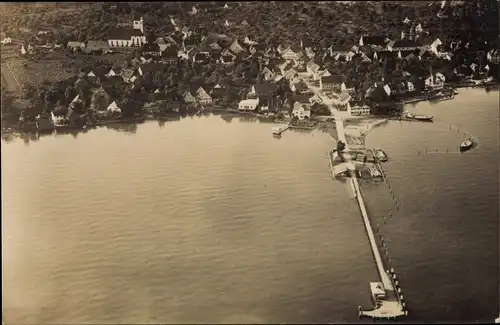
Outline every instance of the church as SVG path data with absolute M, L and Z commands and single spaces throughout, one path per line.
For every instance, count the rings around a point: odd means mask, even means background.
M 137 47 L 141 46 L 147 42 L 144 33 L 144 27 L 143 18 L 142 17 L 138 18 L 134 18 L 132 28 L 123 28 L 119 27 L 117 28 L 113 28 L 108 31 L 108 43 L 110 47 Z

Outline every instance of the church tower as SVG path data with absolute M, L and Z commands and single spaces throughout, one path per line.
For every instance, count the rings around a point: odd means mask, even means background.
M 142 33 L 144 33 L 143 21 L 143 17 L 139 17 L 141 18 L 138 20 L 134 19 L 133 23 L 133 27 L 134 29 L 138 29 L 141 30 Z

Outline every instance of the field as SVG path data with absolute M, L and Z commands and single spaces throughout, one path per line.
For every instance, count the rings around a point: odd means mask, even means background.
M 46 83 L 52 83 L 71 78 L 77 76 L 81 68 L 85 66 L 98 66 L 97 62 L 101 62 L 105 64 L 111 64 L 123 61 L 124 54 L 120 53 L 109 55 L 84 55 L 86 54 L 76 55 L 70 54 L 64 51 L 57 52 L 47 52 L 39 55 L 32 59 L 19 56 L 12 57 L 8 60 L 8 64 L 12 72 L 23 88 L 29 86 L 38 87 Z
M 37 87 L 41 85 L 45 82 L 54 82 L 66 79 L 75 76 L 75 69 L 63 67 L 63 61 L 59 59 L 51 57 L 43 58 L 39 60 L 32 60 L 19 57 L 9 59 L 8 63 L 9 67 L 16 78 L 23 88 L 29 86 Z
M 10 68 L 9 67 L 6 63 L 2 63 L 1 66 L 1 84 L 3 88 L 4 86 L 6 90 L 13 93 L 20 93 L 21 91 L 20 85 L 19 85 L 11 72 Z

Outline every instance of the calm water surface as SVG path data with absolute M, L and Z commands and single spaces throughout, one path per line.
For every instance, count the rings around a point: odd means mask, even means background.
M 381 225 L 381 231 L 388 241 L 387 250 L 399 277 L 413 320 L 457 321 L 491 321 L 498 316 L 499 304 L 499 198 L 498 194 L 499 170 L 499 137 L 498 133 L 499 117 L 499 92 L 485 93 L 484 89 L 461 89 L 455 100 L 432 104 L 424 102 L 408 107 L 409 111 L 435 116 L 435 123 L 403 122 L 392 121 L 372 131 L 367 138 L 367 146 L 385 148 L 390 159 L 384 166 L 392 192 L 399 203 L 399 210 L 383 225 L 382 221 L 396 205 L 389 190 L 384 186 L 365 185 L 364 190 L 370 211 Z M 463 154 L 457 153 L 459 144 L 470 135 L 479 141 L 478 148 Z
M 323 133 L 286 132 L 279 141 L 271 136 L 272 124 L 222 119 L 216 115 L 166 123 L 162 128 L 152 121 L 127 130 L 106 127 L 77 135 L 47 136 L 27 144 L 18 139 L 2 146 L 3 209 L 2 213 L 3 317 L 5 323 L 72 324 L 125 323 L 259 323 L 356 322 L 357 305 L 370 306 L 369 282 L 378 278 L 360 214 L 348 186 L 331 180 L 326 153 L 335 143 Z M 368 145 L 385 148 L 391 159 L 385 165 L 392 190 L 400 201 L 400 210 L 380 228 L 389 241 L 388 249 L 413 317 L 420 320 L 475 320 L 493 317 L 498 311 L 498 94 L 476 89 L 463 91 L 455 100 L 434 105 L 422 103 L 411 110 L 436 116 L 435 124 L 393 122 L 372 131 L 367 140 Z M 363 184 L 372 217 L 378 221 L 391 210 L 392 198 L 384 184 Z M 416 154 L 428 148 L 456 148 L 467 131 L 480 140 L 480 147 L 465 154 Z
M 355 201 L 349 199 L 348 186 L 331 181 L 326 153 L 335 142 L 325 134 L 288 132 L 281 140 L 273 139 L 271 132 L 272 124 L 242 122 L 234 118 L 230 124 L 216 115 L 165 123 L 164 128 L 153 122 L 139 125 L 134 134 L 103 128 L 78 135 L 76 139 L 71 135 L 44 137 L 26 146 L 21 139 L 2 145 L 3 213 L 2 223 L 3 265 L 3 312 L 5 323 L 83 324 L 114 323 L 243 323 L 348 321 L 356 318 L 358 304 L 369 305 L 368 281 L 378 278 Z

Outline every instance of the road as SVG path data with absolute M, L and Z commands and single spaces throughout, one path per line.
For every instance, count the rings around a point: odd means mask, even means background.
M 4 87 L 9 91 L 15 93 L 21 93 L 22 89 L 18 82 L 12 73 L 10 69 L 6 63 L 1 63 L 1 85 Z

